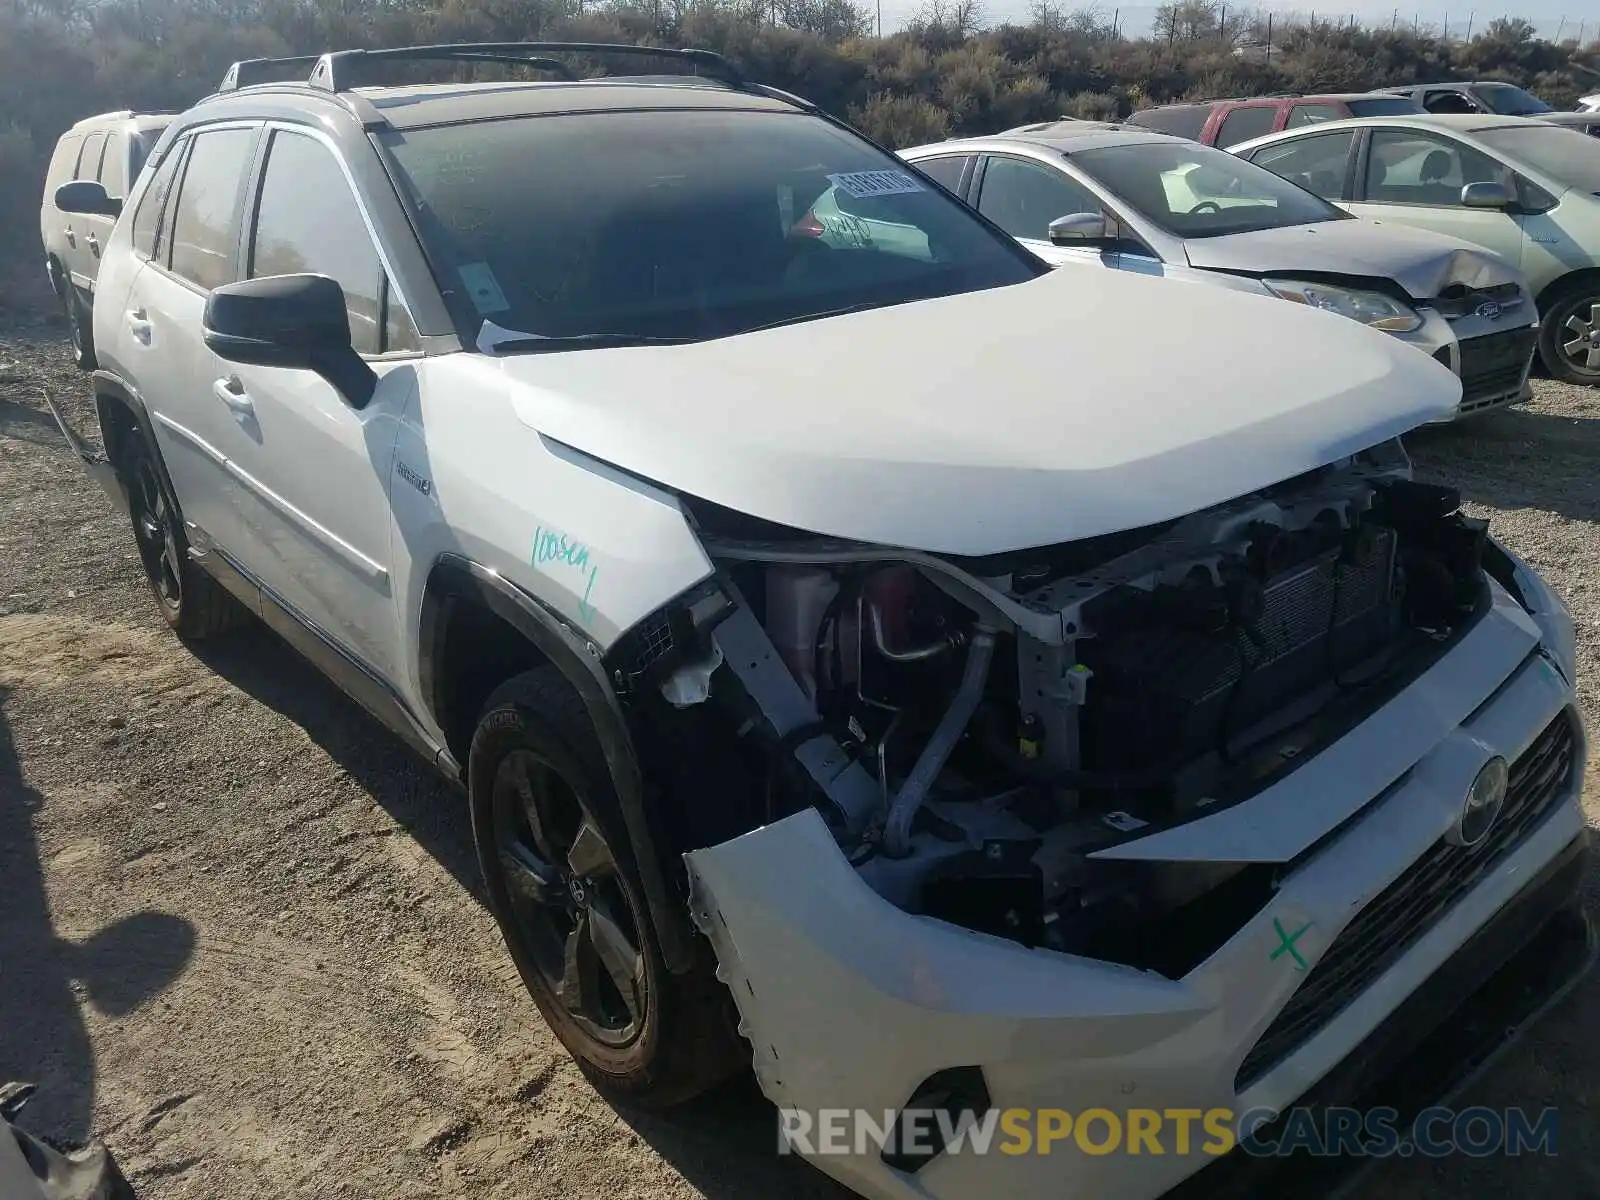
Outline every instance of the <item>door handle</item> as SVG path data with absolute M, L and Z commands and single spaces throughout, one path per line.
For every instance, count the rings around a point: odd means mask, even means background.
M 76 237 L 74 229 L 69 225 L 64 231 L 64 235 L 69 247 L 76 248 Z
M 140 342 L 146 345 L 150 343 L 153 328 L 145 310 L 141 308 L 126 311 L 127 326 L 131 335 Z
M 100 256 L 100 246 L 96 235 L 91 231 L 86 237 L 89 248 L 96 258 Z
M 237 377 L 230 377 L 216 380 L 213 385 L 213 393 L 221 400 L 237 415 L 241 417 L 253 414 L 254 409 L 252 400 Z

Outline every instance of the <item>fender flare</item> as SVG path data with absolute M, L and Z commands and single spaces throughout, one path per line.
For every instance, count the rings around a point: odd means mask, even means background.
M 643 779 L 627 721 L 604 669 L 600 650 L 555 611 L 495 571 L 460 555 L 447 553 L 437 558 L 425 584 L 420 614 L 418 677 L 420 693 L 436 726 L 442 714 L 436 660 L 441 619 L 449 596 L 476 600 L 517 630 L 570 684 L 583 702 L 609 771 L 619 810 L 611 816 L 627 836 L 627 852 L 637 874 L 666 969 L 680 975 L 694 963 L 694 950 L 686 906 L 675 901 L 666 884 L 659 853 L 645 812 Z

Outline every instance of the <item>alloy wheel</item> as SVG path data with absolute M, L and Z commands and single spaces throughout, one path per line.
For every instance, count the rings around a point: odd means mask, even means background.
M 493 794 L 495 849 L 514 915 L 515 933 L 553 995 L 585 1033 L 612 1049 L 626 1046 L 638 1038 L 643 1022 L 647 981 L 639 931 L 640 922 L 614 856 L 575 786 L 552 764 L 530 749 L 517 749 L 505 756 L 494 775 Z
M 1585 374 L 1600 375 L 1600 297 L 1581 301 L 1575 305 L 1563 323 L 1559 334 L 1561 352 L 1572 370 Z
M 140 457 L 135 470 L 130 498 L 136 539 L 146 572 L 161 601 L 172 609 L 180 608 L 182 601 L 182 560 L 175 514 L 158 479 L 152 461 L 147 457 Z

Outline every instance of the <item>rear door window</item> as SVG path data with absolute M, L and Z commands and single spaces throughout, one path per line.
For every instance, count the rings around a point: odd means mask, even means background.
M 1230 111 L 1223 120 L 1215 140 L 1215 146 L 1225 148 L 1271 132 L 1275 124 L 1278 107 L 1274 104 L 1240 106 Z
M 1173 105 L 1136 112 L 1127 119 L 1129 124 L 1195 140 L 1199 139 L 1212 110 L 1211 105 Z
M 1249 156 L 1252 162 L 1328 200 L 1335 201 L 1342 199 L 1344 194 L 1349 156 L 1355 141 L 1355 130 L 1343 130 L 1304 136 L 1288 142 L 1262 147 Z
M 82 137 L 78 134 L 69 134 L 63 136 L 58 143 L 48 168 L 47 181 L 52 190 L 61 184 L 70 181 L 81 149 Z
M 164 258 L 163 248 L 159 244 L 159 234 L 168 196 L 182 163 L 187 146 L 187 141 L 179 141 L 168 149 L 149 184 L 144 190 L 134 214 L 132 240 L 135 252 L 146 258 Z
M 172 229 L 170 268 L 174 273 L 207 291 L 233 280 L 241 186 L 254 148 L 257 129 L 236 128 L 203 132 L 196 135 L 178 192 Z

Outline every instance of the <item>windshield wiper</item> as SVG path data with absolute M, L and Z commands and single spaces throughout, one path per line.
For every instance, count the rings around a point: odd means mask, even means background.
M 796 324 L 909 303 L 927 297 L 912 297 L 914 298 L 884 301 L 865 301 L 833 309 L 806 313 L 766 323 L 740 328 L 727 335 L 744 334 L 773 329 Z
M 493 343 L 492 350 L 496 355 L 509 352 L 530 353 L 545 353 L 579 349 L 667 345 L 681 345 L 703 340 L 699 338 L 654 336 L 634 333 L 606 332 L 593 332 L 560 336 L 531 336 L 507 339 Z

